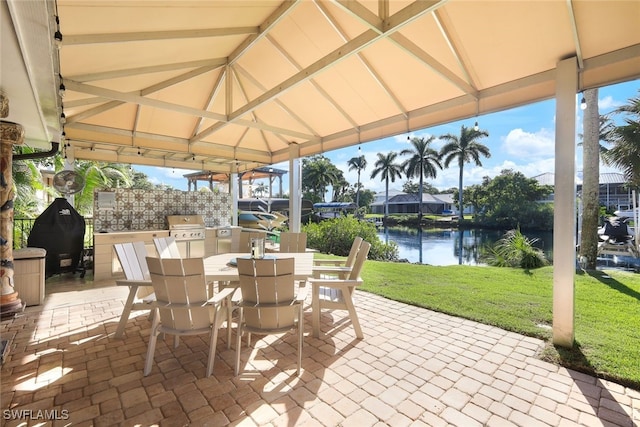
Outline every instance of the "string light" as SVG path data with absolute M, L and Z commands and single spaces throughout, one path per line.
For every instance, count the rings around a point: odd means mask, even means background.
M 141 156 L 141 151 L 139 146 L 138 148 L 137 155 L 140 156 Z
M 584 111 L 585 109 L 586 111 L 587 105 L 586 100 L 583 94 L 582 93 L 582 98 L 580 104 L 580 109 Z
M 60 83 L 58 92 L 60 97 L 64 97 L 65 96 L 66 88 L 63 82 L 63 79 L 61 75 L 59 74 Z
M 54 39 L 58 48 L 60 48 L 63 38 L 63 36 L 60 30 L 59 21 L 59 17 L 56 15 L 55 19 L 56 23 L 56 30 L 54 34 Z
M 479 125 L 477 120 L 476 119 L 473 129 L 476 131 L 480 130 L 479 129 Z

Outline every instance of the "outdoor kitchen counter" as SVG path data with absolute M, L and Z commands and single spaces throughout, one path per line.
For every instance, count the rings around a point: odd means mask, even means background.
M 169 237 L 169 230 L 147 230 L 143 231 L 133 230 L 131 231 L 124 231 L 101 233 L 94 233 L 94 281 L 118 278 L 123 277 L 122 269 L 113 248 L 113 244 L 139 241 L 144 241 L 149 255 L 157 257 L 153 239 L 157 237 Z

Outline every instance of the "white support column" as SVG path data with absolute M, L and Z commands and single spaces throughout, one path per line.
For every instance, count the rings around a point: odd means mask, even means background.
M 238 225 L 238 198 L 239 190 L 238 181 L 237 164 L 232 165 L 232 172 L 229 177 L 229 191 L 231 199 L 231 225 L 236 226 Z
M 302 189 L 302 174 L 301 163 L 299 158 L 300 154 L 299 147 L 295 144 L 291 144 L 289 147 L 289 170 L 290 174 L 289 189 L 289 228 L 291 232 L 300 232 L 301 228 L 301 211 Z
M 553 343 L 565 347 L 573 347 L 574 337 L 575 288 L 574 284 L 576 253 L 575 245 L 576 219 L 575 163 L 576 127 L 576 94 L 578 86 L 578 73 L 576 57 L 572 57 L 558 62 L 556 72 L 556 114 L 554 220 L 553 255 L 554 272 L 553 277 Z

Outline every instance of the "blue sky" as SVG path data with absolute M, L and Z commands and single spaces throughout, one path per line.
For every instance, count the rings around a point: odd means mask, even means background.
M 479 127 L 489 133 L 489 137 L 481 140 L 491 150 L 491 157 L 487 159 L 483 158 L 481 168 L 470 163 L 464 166 L 464 186 L 481 183 L 483 176 L 495 177 L 504 169 L 511 169 L 522 172 L 527 178 L 548 172 L 554 172 L 555 114 L 555 100 L 549 100 L 526 106 L 478 117 Z M 362 172 L 361 181 L 365 188 L 376 192 L 384 190 L 384 183 L 380 178 L 370 179 L 378 153 L 397 152 L 409 147 L 406 134 L 361 144 L 361 151 L 367 160 L 367 168 Z M 599 88 L 599 113 L 605 114 L 622 105 L 627 103 L 630 98 L 640 95 L 640 80 Z M 194 171 L 155 167 L 134 166 L 134 169 L 144 172 L 155 183 L 164 183 L 181 190 L 187 190 L 187 181 L 183 175 Z M 351 158 L 359 155 L 357 146 L 324 153 L 344 174 L 347 181 L 353 184 L 358 181 L 356 172 L 348 170 L 347 162 Z M 461 125 L 473 126 L 476 118 L 464 120 L 411 132 L 410 137 L 422 137 L 437 136 L 449 133 L 459 135 Z M 439 172 L 437 178 L 426 181 L 441 190 L 458 186 L 458 167 L 454 165 Z M 402 190 L 402 184 L 408 180 L 404 177 L 390 184 L 390 189 Z M 577 132 L 582 133 L 582 111 L 577 107 Z M 576 171 L 581 171 L 582 158 L 581 148 L 577 147 Z M 441 140 L 435 140 L 431 147 L 438 149 L 444 144 Z M 288 170 L 288 163 L 274 165 L 275 168 Z M 285 192 L 288 191 L 288 174 L 283 179 Z M 601 173 L 615 170 L 601 165 Z

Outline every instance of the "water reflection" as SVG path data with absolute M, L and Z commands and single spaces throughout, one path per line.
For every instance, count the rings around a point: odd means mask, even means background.
M 480 258 L 482 247 L 492 244 L 502 237 L 505 232 L 493 230 L 471 229 L 466 230 L 450 229 L 426 229 L 422 230 L 401 228 L 388 228 L 378 230 L 378 235 L 382 241 L 395 241 L 398 245 L 400 259 L 406 259 L 410 262 L 434 265 L 485 265 Z M 528 238 L 539 238 L 536 246 L 544 250 L 549 260 L 552 258 L 552 232 L 544 233 L 524 233 Z

